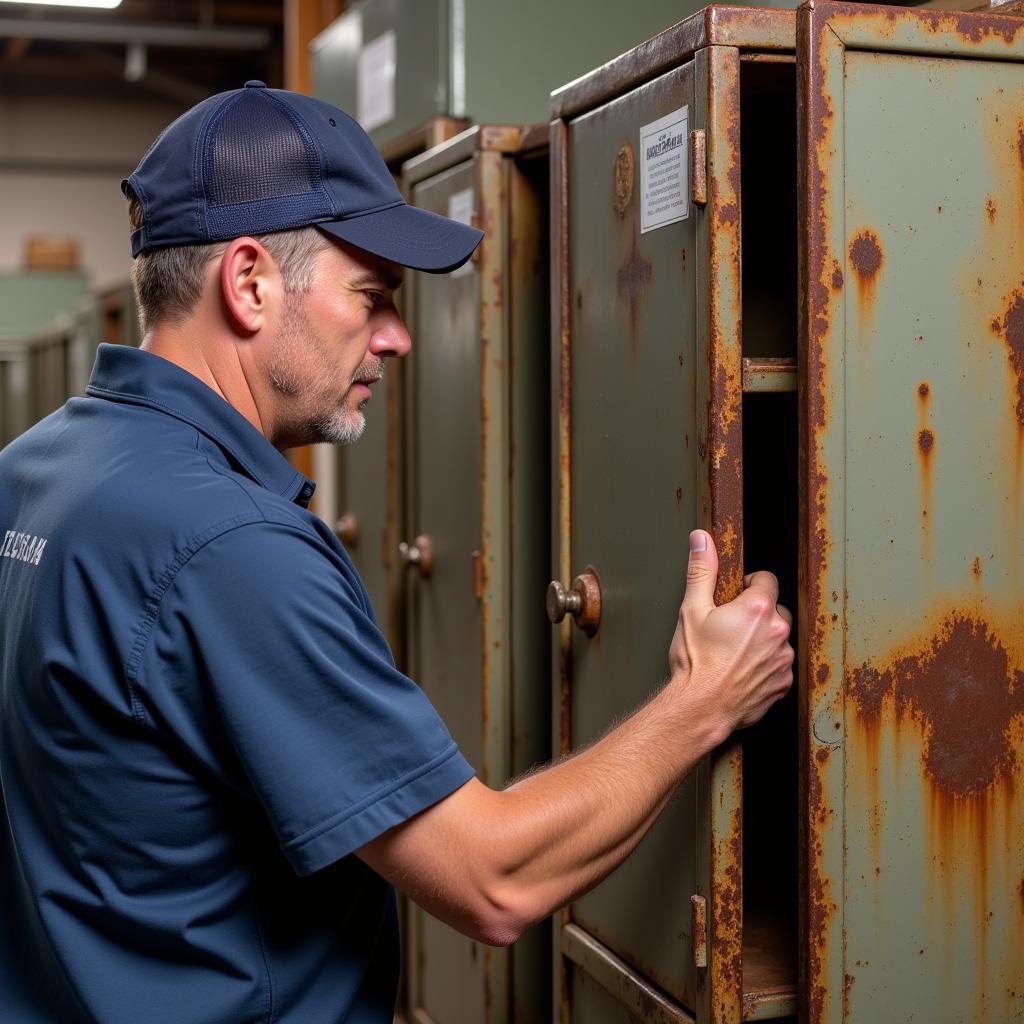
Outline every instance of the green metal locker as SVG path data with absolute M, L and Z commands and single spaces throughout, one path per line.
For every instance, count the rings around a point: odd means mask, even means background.
M 97 297 L 102 311 L 103 333 L 102 340 L 107 343 L 137 346 L 141 343 L 142 335 L 134 289 L 130 281 L 126 281 L 98 292 Z
M 69 352 L 69 395 L 82 395 L 90 377 L 99 344 L 105 340 L 103 333 L 104 326 L 102 309 L 95 295 L 90 294 L 82 297 L 76 305 L 74 316 L 74 331 Z
M 806 1014 L 812 1023 L 885 1020 L 998 1024 L 1024 1020 L 1024 206 L 1024 20 L 985 15 L 896 10 L 823 3 L 801 9 L 799 20 L 801 315 L 800 321 L 802 750 Z
M 73 334 L 73 322 L 69 316 L 61 316 L 50 330 L 36 335 L 27 342 L 30 413 L 31 423 L 37 422 L 64 404 L 69 396 L 69 352 Z
M 405 405 L 407 438 L 406 532 L 400 555 L 410 577 L 407 599 L 409 674 L 423 687 L 482 781 L 495 788 L 550 757 L 549 668 L 550 628 L 544 616 L 543 598 L 550 558 L 547 521 L 549 432 L 546 413 L 548 391 L 547 124 L 533 131 L 503 127 L 477 127 L 405 165 L 402 175 L 416 206 L 480 225 L 487 234 L 475 258 L 449 275 L 410 274 L 407 298 L 413 350 L 407 361 Z M 411 906 L 409 921 L 408 1005 L 413 1019 L 441 1024 L 506 1024 L 539 1021 L 550 1013 L 550 933 L 546 925 L 537 926 L 509 950 L 480 946 Z
M 376 390 L 378 397 L 366 411 L 366 429 L 356 444 L 329 448 L 317 460 L 318 467 L 328 460 L 331 493 L 317 511 L 333 528 L 350 553 L 362 577 L 399 668 L 404 668 L 404 606 L 405 580 L 395 556 L 404 527 L 404 496 L 405 459 L 403 443 L 403 364 L 394 359 L 386 364 L 383 380 Z M 464 125 L 448 118 L 435 118 L 381 150 L 401 189 L 401 163 L 449 139 Z M 404 303 L 401 291 L 395 300 L 401 312 Z
M 782 602 L 797 609 L 798 684 L 787 700 L 704 762 L 630 861 L 559 917 L 555 929 L 559 1021 L 735 1021 L 798 1016 L 809 1023 L 1024 1021 L 1024 620 L 1022 258 L 1024 211 L 1024 23 L 1008 17 L 820 3 L 793 13 L 712 7 L 553 95 L 552 160 L 558 310 L 553 343 L 557 555 L 550 611 L 559 619 L 568 590 L 576 613 L 560 621 L 555 704 L 563 750 L 587 742 L 659 684 L 684 582 L 687 529 L 700 524 L 715 533 L 722 558 L 721 601 L 739 592 L 744 572 L 767 567 L 780 577 Z
M 353 4 L 312 42 L 310 49 L 315 95 L 336 104 L 361 122 L 382 151 L 435 117 L 467 118 L 476 124 L 529 123 L 545 118 L 550 89 L 572 79 L 697 9 L 697 0 L 650 0 L 629 6 L 613 0 L 519 0 L 514 4 L 499 0 L 364 0 Z
M 28 354 L 25 342 L 12 339 L 0 339 L 0 447 L 4 446 L 30 426 L 28 391 Z
M 24 338 L 48 329 L 57 316 L 71 313 L 77 300 L 87 291 L 89 280 L 86 274 L 73 271 L 26 270 L 0 274 L 0 336 L 7 338 Z
M 642 703 L 667 674 L 667 652 L 684 586 L 688 531 L 698 524 L 714 532 L 721 556 L 720 601 L 742 589 L 746 536 L 744 478 L 744 413 L 758 422 L 754 438 L 793 436 L 789 472 L 795 484 L 795 330 L 778 329 L 778 308 L 747 309 L 741 267 L 748 240 L 741 235 L 741 133 L 747 133 L 763 184 L 776 184 L 790 213 L 789 234 L 795 236 L 794 19 L 792 13 L 711 7 L 553 95 L 552 194 L 557 197 L 555 281 L 560 300 L 552 347 L 558 444 L 553 465 L 559 493 L 551 616 L 559 622 L 555 706 L 562 710 L 557 739 L 565 751 L 594 740 L 617 717 Z M 595 1009 L 594 980 L 639 1020 L 730 1022 L 785 1017 L 796 1010 L 796 791 L 795 712 L 792 699 L 749 735 L 729 742 L 689 777 L 650 834 L 623 866 L 561 914 L 554 929 L 560 956 L 556 1013 L 561 1022 L 619 1020 Z M 778 232 L 770 264 L 764 257 L 772 219 L 761 213 L 758 257 L 774 273 L 790 260 L 793 288 L 776 299 L 795 329 L 795 251 Z M 792 493 L 789 534 L 760 565 L 779 575 L 784 602 L 794 606 L 796 507 Z M 758 767 L 755 775 L 767 792 L 756 818 L 744 820 L 745 746 Z M 789 879 L 766 880 L 744 851 L 764 848 L 766 860 L 791 864 Z M 562 618 L 557 585 L 578 596 L 578 613 Z M 790 735 L 788 756 L 765 757 L 760 748 Z M 745 409 L 745 392 L 758 388 L 758 409 Z M 755 99 L 762 93 L 774 99 L 776 111 Z M 762 280 L 769 299 L 781 289 Z

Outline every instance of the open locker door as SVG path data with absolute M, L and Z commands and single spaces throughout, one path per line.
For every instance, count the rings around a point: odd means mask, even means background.
M 1008 17 L 820 3 L 801 7 L 798 28 L 801 231 L 800 443 L 802 459 L 800 657 L 802 772 L 802 1016 L 812 1024 L 845 1021 L 1024 1021 L 1024 528 L 1024 21 Z

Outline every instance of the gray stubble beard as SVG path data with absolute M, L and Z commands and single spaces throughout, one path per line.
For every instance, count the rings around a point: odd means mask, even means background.
M 300 399 L 303 393 L 302 384 L 292 372 L 287 369 L 288 357 L 304 358 L 297 344 L 301 338 L 308 343 L 307 348 L 323 355 L 325 347 L 317 334 L 312 330 L 298 294 L 290 294 L 278 343 L 279 348 L 269 366 L 268 373 L 272 387 L 281 394 L 292 399 Z M 362 411 L 363 402 L 357 411 L 351 411 L 345 406 L 348 390 L 341 398 L 341 405 L 332 410 L 315 410 L 309 418 L 297 425 L 299 434 L 310 439 L 307 443 L 323 443 L 341 445 L 354 444 L 362 435 L 366 426 L 366 418 Z M 382 358 L 375 357 L 360 366 L 353 383 L 382 376 L 384 366 Z M 328 392 L 335 382 L 329 368 L 325 365 L 316 383 L 325 385 L 323 390 Z M 314 393 L 321 393 L 319 386 Z

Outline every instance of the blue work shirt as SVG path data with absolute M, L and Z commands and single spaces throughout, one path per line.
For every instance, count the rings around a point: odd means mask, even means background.
M 72 400 L 0 452 L 0 1021 L 22 1024 L 86 1021 L 185 1024 L 390 1022 L 399 972 L 394 890 L 353 855 L 354 850 L 463 785 L 473 773 L 419 687 L 397 671 L 356 570 L 328 527 L 306 508 L 313 486 L 240 414 L 196 377 L 147 351 L 102 345 L 86 396 Z

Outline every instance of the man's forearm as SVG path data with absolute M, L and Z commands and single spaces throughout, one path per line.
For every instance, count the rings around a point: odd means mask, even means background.
M 633 716 L 586 749 L 497 792 L 475 780 L 360 849 L 360 857 L 431 913 L 471 936 L 490 943 L 511 943 L 525 927 L 594 885 L 623 860 L 646 833 L 688 771 L 735 728 L 756 722 L 791 686 L 793 652 L 788 643 L 791 616 L 777 605 L 778 583 L 768 572 L 748 575 L 743 595 L 720 607 L 713 603 L 718 553 L 703 530 L 692 535 L 686 594 L 669 651 L 670 682 Z
M 588 748 L 522 779 L 504 791 L 495 791 L 475 780 L 362 852 L 364 859 L 430 912 L 463 932 L 495 945 L 514 941 L 523 930 L 599 882 L 629 854 L 657 818 L 679 784 L 702 756 L 727 737 L 731 726 L 721 714 L 696 698 L 700 688 L 679 679 L 671 682 L 638 711 Z M 417 862 L 416 876 L 403 875 L 396 866 Z
M 728 736 L 731 727 L 715 709 L 700 705 L 692 696 L 695 689 L 678 680 L 667 685 L 644 706 L 593 745 L 567 759 L 527 777 L 500 794 L 501 833 L 507 840 L 498 874 L 533 920 L 540 919 L 596 884 L 627 857 L 655 821 L 679 785 L 700 759 Z

